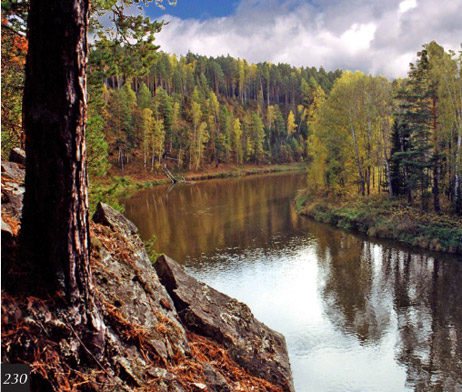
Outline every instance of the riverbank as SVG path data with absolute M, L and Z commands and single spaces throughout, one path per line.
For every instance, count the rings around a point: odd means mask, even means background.
M 104 202 L 121 211 L 123 208 L 118 202 L 119 198 L 126 197 L 139 190 L 151 188 L 160 185 L 170 184 L 172 182 L 162 173 L 157 171 L 152 173 L 142 168 L 134 168 L 124 171 L 116 170 L 112 170 L 104 177 L 90 183 L 90 210 L 93 212 L 99 202 Z M 221 165 L 217 167 L 210 165 L 199 171 L 176 171 L 173 173 L 175 177 L 183 179 L 187 182 L 191 182 L 211 179 L 236 177 L 280 172 L 295 171 L 301 171 L 305 169 L 305 163 L 292 163 L 290 164 L 266 165 Z
M 409 206 L 404 199 L 391 199 L 386 195 L 375 195 L 364 199 L 332 200 L 317 197 L 304 193 L 300 193 L 295 200 L 297 212 L 302 215 L 308 216 L 318 221 L 332 224 L 345 229 L 356 230 L 373 237 L 393 239 L 413 246 L 417 246 L 427 249 L 452 253 L 462 254 L 462 217 L 448 212 L 437 214 L 432 211 L 422 211 L 416 206 Z

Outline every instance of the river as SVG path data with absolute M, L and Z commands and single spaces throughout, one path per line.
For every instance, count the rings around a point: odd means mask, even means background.
M 391 241 L 380 241 L 355 233 L 348 232 L 296 215 L 292 203 L 297 191 L 305 187 L 306 179 L 304 173 L 281 173 L 269 175 L 206 181 L 142 191 L 124 201 L 126 216 L 137 225 L 144 240 L 157 236 L 155 249 L 167 254 L 182 264 L 187 272 L 217 289 L 248 304 L 257 318 L 285 335 L 297 392 L 341 392 L 462 391 L 462 261 L 455 256 L 428 252 Z

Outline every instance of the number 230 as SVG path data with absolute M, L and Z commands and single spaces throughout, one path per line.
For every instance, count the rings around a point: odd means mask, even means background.
M 28 379 L 28 375 L 25 373 L 21 374 L 15 373 L 11 374 L 9 373 L 5 373 L 5 379 L 2 383 L 6 385 L 9 384 L 13 385 L 16 384 L 22 384 L 22 385 L 26 383 Z

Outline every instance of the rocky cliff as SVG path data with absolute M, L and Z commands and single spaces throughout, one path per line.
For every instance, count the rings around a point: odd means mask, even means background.
M 20 163 L 2 162 L 2 243 L 5 247 L 2 268 L 3 285 L 2 296 L 2 363 L 30 363 L 33 374 L 33 390 L 78 391 L 294 391 L 284 337 L 255 319 L 248 307 L 187 275 L 177 263 L 164 255 L 153 266 L 137 233 L 137 228 L 121 214 L 105 204 L 100 204 L 91 224 L 91 260 L 97 300 L 107 328 L 105 355 L 103 359 L 93 358 L 90 351 L 76 352 L 73 348 L 78 337 L 67 322 L 59 293 L 53 298 L 41 298 L 27 293 L 27 261 L 23 260 L 15 253 L 23 188 L 22 184 L 24 173 Z

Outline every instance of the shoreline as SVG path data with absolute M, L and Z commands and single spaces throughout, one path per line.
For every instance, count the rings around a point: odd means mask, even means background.
M 138 171 L 125 173 L 118 171 L 114 171 L 103 178 L 90 183 L 90 211 L 93 213 L 98 202 L 103 202 L 108 204 L 122 212 L 123 208 L 118 202 L 121 198 L 128 197 L 135 192 L 140 190 L 147 189 L 162 185 L 173 184 L 166 176 L 162 176 L 157 173 L 153 174 L 145 173 Z M 219 169 L 209 167 L 199 172 L 188 171 L 183 174 L 180 172 L 175 174 L 180 175 L 188 182 L 202 181 L 214 179 L 221 179 L 263 174 L 297 171 L 304 171 L 307 165 L 303 162 L 297 163 L 266 165 L 243 165 L 241 166 L 229 165 Z
M 346 230 L 354 230 L 372 237 L 396 240 L 405 244 L 433 251 L 455 254 L 462 254 L 462 217 L 448 212 L 441 214 L 437 214 L 433 212 L 422 212 L 417 206 L 410 206 L 402 199 L 391 199 L 386 195 L 374 195 L 364 199 L 338 200 L 331 200 L 301 193 L 297 196 L 295 201 L 297 213 L 311 218 L 317 221 L 330 224 Z

